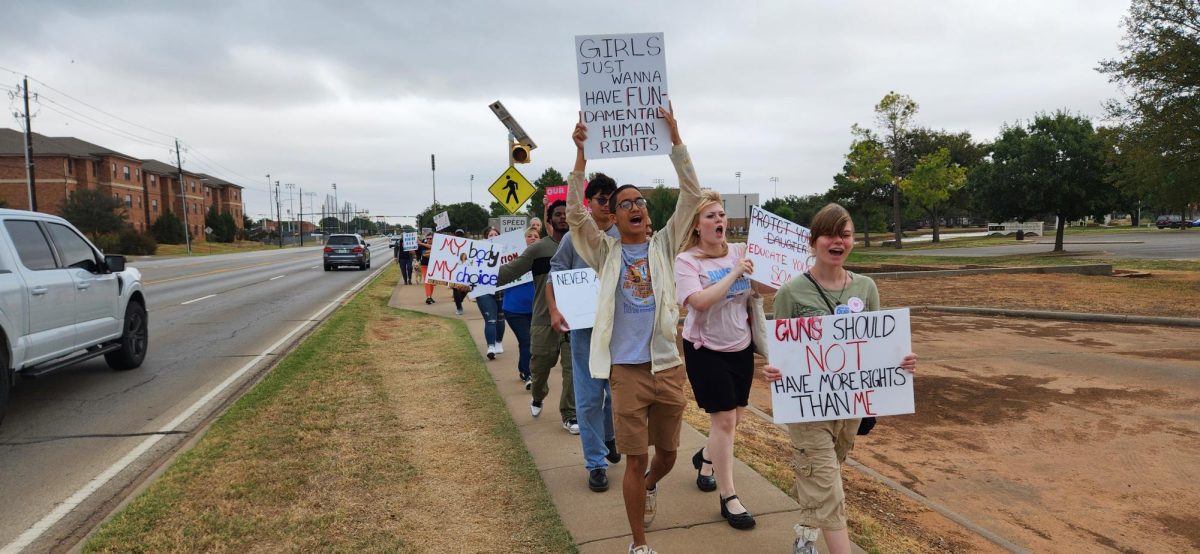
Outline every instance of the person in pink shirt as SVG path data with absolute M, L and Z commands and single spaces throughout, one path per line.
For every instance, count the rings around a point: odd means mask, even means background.
M 750 530 L 756 522 L 737 497 L 732 478 L 733 445 L 735 429 L 747 405 L 753 374 L 752 325 L 765 326 L 765 320 L 752 321 L 751 302 L 760 295 L 748 278 L 753 271 L 753 262 L 745 257 L 746 244 L 729 244 L 726 239 L 727 221 L 719 192 L 704 190 L 697 210 L 692 219 L 692 229 L 675 261 L 678 304 L 688 307 L 682 334 L 686 371 L 698 406 L 710 415 L 711 423 L 707 445 L 693 456 L 693 464 L 697 471 L 696 485 L 703 491 L 719 490 L 722 515 L 733 528 Z

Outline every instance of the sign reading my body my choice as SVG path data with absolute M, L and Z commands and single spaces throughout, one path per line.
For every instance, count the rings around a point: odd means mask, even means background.
M 444 234 L 434 234 L 429 263 L 425 276 L 427 280 L 439 281 L 451 284 L 476 285 L 496 285 L 498 278 L 498 271 L 503 252 L 503 246 L 497 243 L 483 240 L 478 241 Z
M 668 154 L 671 148 L 670 130 L 658 115 L 658 107 L 669 109 L 663 33 L 575 36 L 582 121 L 588 128 L 588 138 L 585 144 L 585 155 L 588 160 L 623 157 Z
M 913 375 L 898 367 L 904 356 L 911 352 L 911 329 L 908 309 L 776 320 L 768 322 L 770 363 L 781 370 L 783 379 L 770 384 L 774 423 L 809 422 L 914 413 Z

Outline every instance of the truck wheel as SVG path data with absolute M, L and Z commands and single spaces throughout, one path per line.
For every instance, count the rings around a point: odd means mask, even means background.
M 118 340 L 121 346 L 119 349 L 105 354 L 105 360 L 112 369 L 119 370 L 128 370 L 140 367 L 146 355 L 148 344 L 148 323 L 146 311 L 143 305 L 137 301 L 131 301 L 126 309 L 123 328 L 124 332 Z

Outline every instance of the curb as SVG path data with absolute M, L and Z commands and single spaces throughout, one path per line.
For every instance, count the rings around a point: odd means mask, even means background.
M 1047 266 L 991 268 L 919 271 L 909 271 L 874 273 L 862 273 L 862 275 L 877 279 L 898 279 L 928 277 L 976 275 L 1033 273 L 1038 274 L 1056 274 L 1060 273 L 1096 276 L 1109 276 L 1113 274 L 1112 264 L 1085 264 L 1087 265 L 1063 266 Z
M 942 306 L 912 306 L 909 310 L 978 315 L 1000 316 L 1069 321 L 1136 324 L 1147 325 L 1157 325 L 1200 328 L 1200 319 L 1154 316 L 1094 313 L 1067 312 L 989 308 Z

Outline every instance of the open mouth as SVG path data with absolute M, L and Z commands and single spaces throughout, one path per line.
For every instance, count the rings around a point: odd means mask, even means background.
M 724 230 L 724 226 L 720 225 L 718 225 L 715 229 L 716 234 L 719 236 L 723 236 Z
M 844 255 L 845 251 L 843 248 L 835 247 L 828 250 L 829 254 L 835 257 L 838 257 Z
M 630 216 L 629 222 L 633 225 L 641 225 L 644 220 L 644 216 L 641 214 L 636 214 Z

